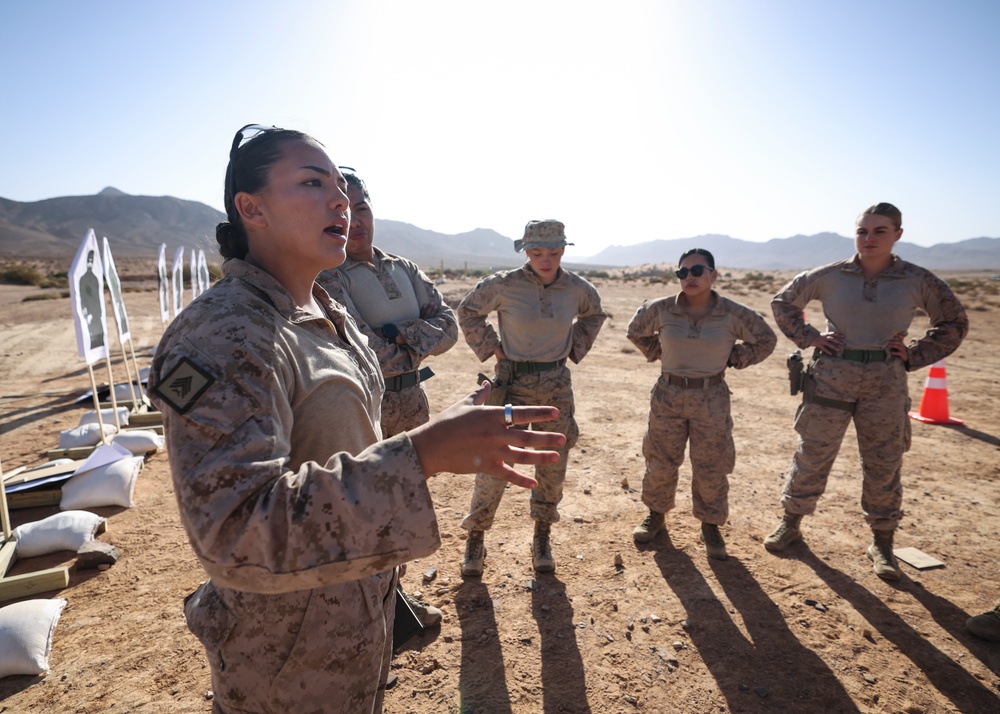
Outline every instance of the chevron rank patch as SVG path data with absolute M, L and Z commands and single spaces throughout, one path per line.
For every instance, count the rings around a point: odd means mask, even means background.
M 209 375 L 187 358 L 185 356 L 152 390 L 177 412 L 184 415 L 197 401 L 206 390 L 216 381 Z

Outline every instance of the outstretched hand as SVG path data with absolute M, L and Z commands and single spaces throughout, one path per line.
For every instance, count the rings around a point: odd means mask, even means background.
M 508 464 L 531 464 L 556 463 L 560 457 L 559 452 L 547 450 L 564 446 L 566 438 L 563 434 L 510 428 L 505 424 L 504 407 L 482 406 L 490 393 L 490 383 L 485 381 L 480 388 L 422 425 L 409 432 L 425 475 L 429 476 L 442 471 L 457 473 L 488 473 L 522 487 L 534 488 L 538 483 L 532 478 L 519 473 Z M 511 411 L 514 425 L 548 421 L 558 418 L 558 408 L 544 406 L 514 406 Z

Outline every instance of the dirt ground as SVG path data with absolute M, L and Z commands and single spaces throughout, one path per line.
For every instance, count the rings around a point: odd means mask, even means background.
M 850 428 L 817 514 L 804 520 L 805 542 L 778 556 L 764 550 L 761 539 L 779 522 L 779 493 L 795 442 L 791 422 L 798 399 L 788 395 L 784 356 L 794 347 L 782 336 L 774 356 L 755 368 L 730 374 L 738 458 L 731 480 L 731 520 L 723 530 L 731 557 L 726 562 L 708 561 L 690 508 L 690 468 L 683 469 L 677 509 L 668 515 L 669 534 L 641 547 L 632 542 L 631 530 L 643 517 L 641 444 L 658 364 L 648 364 L 625 338 L 626 325 L 642 300 L 676 292 L 676 283 L 652 278 L 595 278 L 610 316 L 591 354 L 573 370 L 581 440 L 571 456 L 560 523 L 553 528 L 556 573 L 535 575 L 531 568 L 527 493 L 508 491 L 487 541 L 486 571 L 482 579 L 463 580 L 459 571 L 465 536 L 459 525 L 471 492 L 471 477 L 442 474 L 431 480 L 444 545 L 432 557 L 410 564 L 404 586 L 444 610 L 443 625 L 413 638 L 393 658 L 399 684 L 387 693 L 386 711 L 418 713 L 695 712 L 1000 712 L 1000 647 L 964 633 L 963 622 L 1000 598 L 1000 477 L 999 284 L 982 275 L 953 280 L 973 320 L 971 334 L 947 365 L 950 409 L 966 426 L 942 427 L 913 422 L 913 445 L 904 463 L 905 517 L 895 545 L 915 547 L 945 562 L 945 568 L 920 571 L 903 564 L 903 581 L 893 585 L 876 578 L 864 553 L 871 536 L 860 513 L 859 458 Z M 48 676 L 0 679 L 0 712 L 210 712 L 210 678 L 203 652 L 182 621 L 182 599 L 204 579 L 180 526 L 165 453 L 152 456 L 138 479 L 135 508 L 94 509 L 109 520 L 103 539 L 121 550 L 120 561 L 106 572 L 72 570 L 69 588 L 40 596 L 68 599 L 54 637 Z M 0 285 L 0 457 L 5 470 L 41 462 L 62 429 L 75 426 L 83 407 L 70 403 L 90 385 L 76 352 L 68 299 L 21 302 L 39 289 Z M 438 374 L 426 387 L 435 411 L 470 392 L 481 365 L 463 342 L 429 363 Z M 773 326 L 767 301 L 787 277 L 723 271 L 720 292 L 763 311 Z M 136 349 L 146 359 L 162 331 L 153 290 L 125 293 Z M 73 552 L 17 561 L 10 576 L 73 562 Z M 14 525 L 49 515 L 54 509 L 12 510 Z M 473 284 L 454 280 L 441 287 L 454 304 Z M 926 370 L 909 377 L 914 409 L 923 393 Z

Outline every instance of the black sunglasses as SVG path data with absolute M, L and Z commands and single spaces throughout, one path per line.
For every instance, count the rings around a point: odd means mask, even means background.
M 713 269 L 706 265 L 702 264 L 698 264 L 691 268 L 683 267 L 675 271 L 675 275 L 681 280 L 685 280 L 689 273 L 697 278 L 702 276 L 706 270 L 711 271 Z
M 248 142 L 262 134 L 279 129 L 274 126 L 267 126 L 256 124 L 248 124 L 237 131 L 234 137 L 229 157 L 230 168 L 229 175 L 229 191 L 231 197 L 235 195 L 235 168 L 240 148 Z

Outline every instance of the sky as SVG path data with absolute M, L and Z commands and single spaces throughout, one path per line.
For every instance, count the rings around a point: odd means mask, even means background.
M 850 236 L 859 211 L 878 201 L 891 201 L 904 212 L 904 239 L 923 246 L 1000 234 L 1000 2 L 993 0 L 678 0 L 447 2 L 442 0 L 122 1 L 0 2 L 0 197 L 20 201 L 97 193 L 108 185 L 134 195 L 169 195 L 222 208 L 222 184 L 235 129 L 252 122 L 303 130 L 323 142 L 333 161 L 354 167 L 369 185 L 375 215 L 450 234 L 486 227 L 516 239 L 530 219 L 555 218 L 565 222 L 570 256 L 591 256 L 610 246 L 715 233 L 755 241 L 828 231 Z

